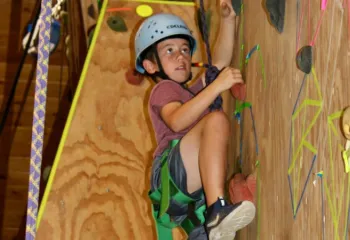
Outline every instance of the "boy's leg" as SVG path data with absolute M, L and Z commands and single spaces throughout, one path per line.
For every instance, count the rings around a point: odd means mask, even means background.
M 216 202 L 219 196 L 224 196 L 224 190 L 226 170 L 227 154 L 227 149 L 230 130 L 229 122 L 224 112 L 217 111 L 208 114 L 194 127 L 183 137 L 180 143 L 180 151 L 182 159 L 187 175 L 187 187 L 189 194 L 199 189 L 203 186 L 206 196 L 207 205 L 209 206 Z
M 192 129 L 183 137 L 180 143 L 180 152 L 182 161 L 186 171 L 187 183 L 187 192 L 192 193 L 199 189 L 203 186 L 205 193 L 208 207 L 207 210 L 207 222 L 206 227 L 209 235 L 209 239 L 232 239 L 235 235 L 236 231 L 244 227 L 252 221 L 255 215 L 255 207 L 251 202 L 247 201 L 233 205 L 227 205 L 226 201 L 221 198 L 224 194 L 225 177 L 226 173 L 227 151 L 228 140 L 230 129 L 228 120 L 225 113 L 217 111 L 211 113 L 206 116 Z

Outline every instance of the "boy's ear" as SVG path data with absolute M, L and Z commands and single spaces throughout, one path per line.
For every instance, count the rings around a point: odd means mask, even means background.
M 157 71 L 157 67 L 156 64 L 151 61 L 147 59 L 143 60 L 143 64 L 142 62 L 144 68 L 148 73 L 149 74 L 153 74 Z

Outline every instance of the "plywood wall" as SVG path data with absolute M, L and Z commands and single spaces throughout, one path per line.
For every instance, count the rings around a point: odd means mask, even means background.
M 260 1 L 244 0 L 244 12 L 241 16 L 243 34 L 237 47 L 233 65 L 238 67 L 241 54 L 241 44 L 244 44 L 243 57 L 258 43 L 261 50 L 253 53 L 243 71 L 248 88 L 248 100 L 252 105 L 252 115 L 248 108 L 244 111 L 243 124 L 242 150 L 240 154 L 240 124 L 233 118 L 233 135 L 230 151 L 230 174 L 237 171 L 236 164 L 241 154 L 243 173 L 250 173 L 255 162 L 260 162 L 257 194 L 257 216 L 253 223 L 238 234 L 238 239 L 344 239 L 347 235 L 347 215 L 349 203 L 349 176 L 345 174 L 340 152 L 345 143 L 340 131 L 339 116 L 332 117 L 350 103 L 347 80 L 349 73 L 349 48 L 347 34 L 347 11 L 342 1 L 330 1 L 322 18 L 319 1 L 299 0 L 299 12 L 296 2 L 287 1 L 284 30 L 281 35 L 269 23 L 267 13 Z M 150 206 L 147 196 L 152 153 L 155 143 L 145 106 L 151 86 L 148 81 L 139 86 L 132 86 L 126 83 L 125 74 L 131 63 L 132 35 L 141 20 L 134 12 L 121 12 L 129 30 L 125 33 L 115 33 L 107 26 L 106 21 L 111 14 L 105 15 L 80 94 L 76 99 L 76 110 L 71 113 L 72 120 L 67 126 L 67 137 L 61 142 L 62 149 L 57 158 L 57 171 L 52 177 L 52 186 L 49 190 L 38 233 L 38 239 L 94 239 L 98 238 L 145 239 L 155 239 L 155 233 Z M 314 72 L 306 76 L 296 66 L 296 53 L 300 47 L 310 43 L 317 31 L 320 18 L 322 19 L 313 49 L 314 57 L 313 62 Z M 177 6 L 150 4 L 156 12 L 170 12 L 180 15 L 196 30 L 194 9 Z M 128 6 L 134 9 L 139 3 L 123 3 L 112 1 L 108 7 Z M 226 111 L 233 115 L 236 106 L 232 100 L 226 99 Z M 204 58 L 203 50 L 195 56 L 195 60 Z M 315 173 L 324 172 L 322 179 Z M 214 8 L 215 3 L 211 2 L 207 7 Z M 292 115 L 295 106 L 299 111 Z M 197 30 L 194 34 L 200 39 Z M 250 115 L 254 116 L 254 125 Z M 184 235 L 177 233 L 178 238 Z
M 320 9 L 320 1 L 286 1 L 286 10 L 284 31 L 281 35 L 269 24 L 267 14 L 260 1 L 244 0 L 244 56 L 258 43 L 260 46 L 266 74 L 266 88 L 262 76 L 262 68 L 258 51 L 253 54 L 244 71 L 248 87 L 248 100 L 252 103 L 260 153 L 256 154 L 253 128 L 249 111 L 245 111 L 243 146 L 244 172 L 249 173 L 253 162 L 260 160 L 260 197 L 258 215 L 256 221 L 240 234 L 240 239 L 347 239 L 347 223 L 349 204 L 349 176 L 345 172 L 344 165 L 341 156 L 341 150 L 345 145 L 345 140 L 340 131 L 340 118 L 333 116 L 350 104 L 349 89 L 349 60 L 348 19 L 347 6 L 341 1 L 329 1 L 324 14 Z M 311 43 L 314 36 L 317 36 L 313 49 L 313 60 L 314 74 L 308 74 L 301 90 L 305 74 L 296 68 L 296 52 L 303 46 Z M 322 179 L 315 174 L 321 171 L 325 174 Z M 299 110 L 292 115 L 295 104 Z M 320 20 L 319 35 L 315 34 Z M 296 10 L 299 2 L 299 11 Z M 240 153 L 236 150 L 235 156 Z M 300 96 L 297 102 L 300 89 Z

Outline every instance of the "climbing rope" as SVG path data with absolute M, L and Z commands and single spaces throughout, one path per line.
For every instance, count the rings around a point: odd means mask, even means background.
M 203 38 L 206 46 L 206 50 L 208 63 L 206 72 L 205 76 L 206 86 L 207 86 L 213 82 L 219 74 L 221 72 L 217 67 L 212 65 L 212 60 L 211 56 L 209 40 L 208 35 L 208 31 L 206 23 L 206 19 L 203 0 L 200 0 L 200 15 L 202 24 L 200 25 L 202 26 Z M 221 96 L 219 95 L 210 106 L 210 111 L 221 109 L 222 107 L 222 103 L 223 101 Z
M 51 16 L 51 8 L 52 0 L 42 0 L 41 5 L 40 21 L 39 22 L 40 26 L 39 39 L 37 68 L 34 107 L 33 118 L 31 151 L 29 183 L 27 209 L 26 234 L 26 240 L 30 240 L 35 239 L 36 233 L 36 223 L 39 201 L 39 194 L 41 170 L 42 155 L 44 134 L 47 87 L 48 65 L 50 52 L 50 42 Z

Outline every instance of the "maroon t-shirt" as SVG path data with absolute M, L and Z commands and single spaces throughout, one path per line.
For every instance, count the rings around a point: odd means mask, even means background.
M 157 147 L 154 152 L 153 157 L 160 156 L 168 145 L 170 141 L 174 139 L 178 139 L 182 138 L 185 134 L 197 124 L 199 120 L 209 113 L 209 109 L 203 112 L 200 117 L 187 128 L 179 132 L 175 132 L 171 130 L 161 118 L 161 111 L 162 107 L 171 102 L 177 101 L 183 104 L 188 101 L 194 97 L 190 92 L 185 89 L 179 84 L 173 81 L 169 80 L 163 80 L 158 83 L 154 87 L 151 92 L 149 100 L 149 112 L 151 119 L 156 138 L 157 143 Z M 189 90 L 195 94 L 196 94 L 203 89 L 203 84 L 201 79 L 198 79 L 193 86 L 189 87 Z

